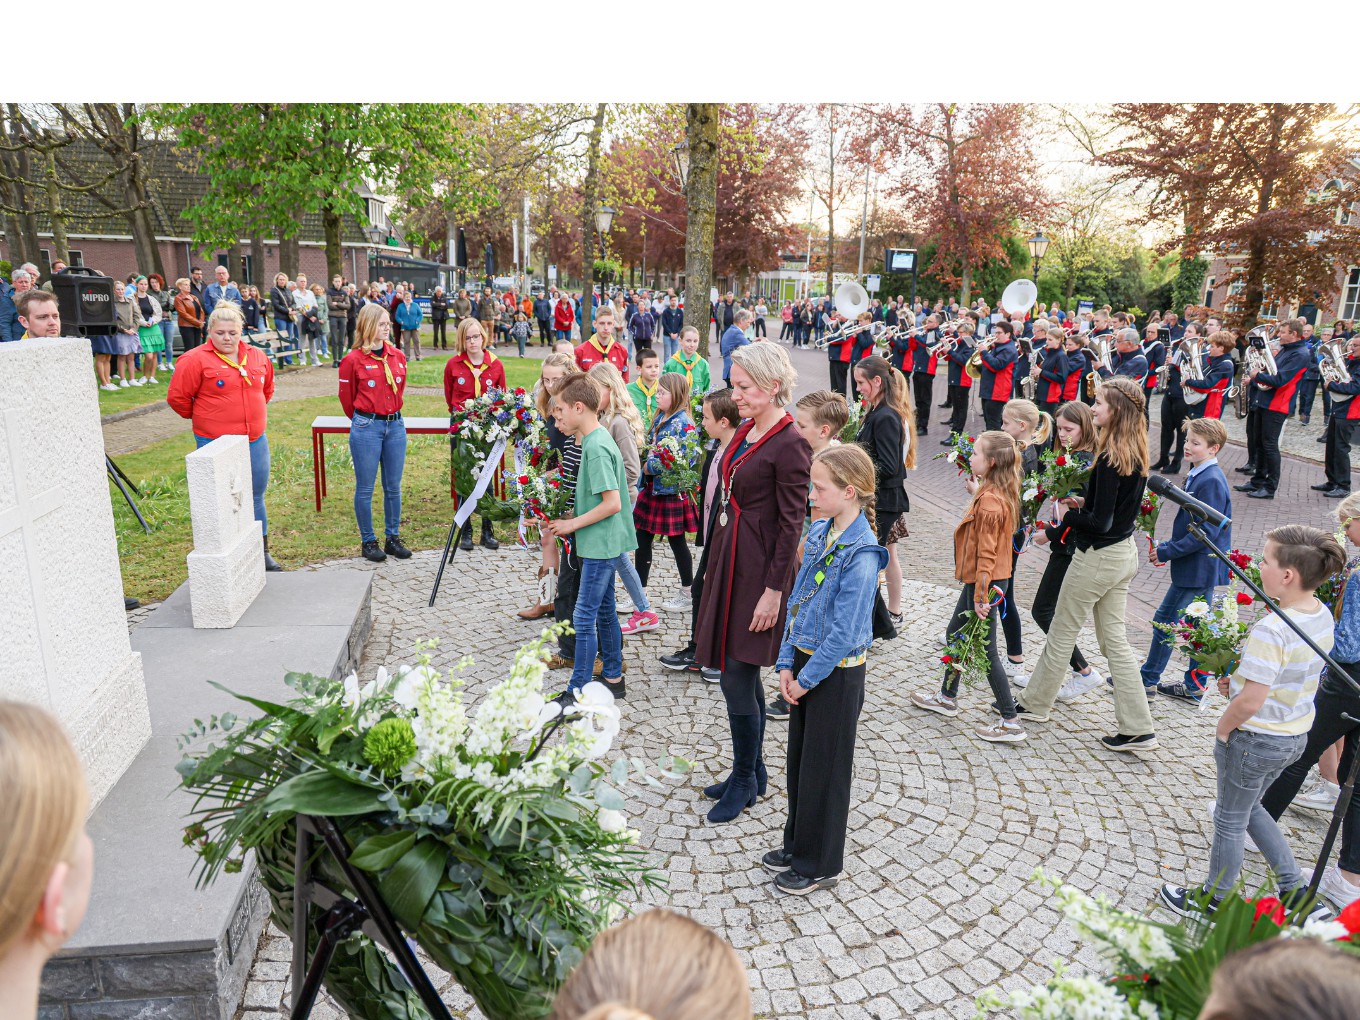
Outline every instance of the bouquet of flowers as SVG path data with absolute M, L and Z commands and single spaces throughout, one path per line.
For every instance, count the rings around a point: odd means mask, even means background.
M 1259 565 L 1259 561 L 1251 554 L 1239 549 L 1232 549 L 1228 555 L 1228 559 L 1249 578 L 1256 586 L 1260 587 L 1261 579 Z
M 952 444 L 951 449 L 935 455 L 932 459 L 939 459 L 943 458 L 956 467 L 959 475 L 971 477 L 972 473 L 970 462 L 976 440 L 976 436 L 969 436 L 958 433 L 951 433 L 950 438 Z
M 542 522 L 561 518 L 572 501 L 573 493 L 570 487 L 563 485 L 556 473 L 558 457 L 555 450 L 536 448 L 523 460 L 519 475 L 508 471 L 505 475 L 506 488 L 509 502 L 519 507 L 521 518 L 529 528 L 538 528 Z
M 1135 524 L 1136 528 L 1144 533 L 1150 549 L 1155 548 L 1155 531 L 1163 500 L 1159 495 L 1150 490 L 1145 490 Z
M 473 491 L 478 477 L 497 442 L 503 439 L 509 447 L 534 448 L 543 444 L 545 432 L 544 425 L 533 402 L 532 395 L 522 386 L 509 391 L 490 389 L 480 396 L 468 400 L 463 407 L 451 414 L 449 433 L 456 442 L 452 453 L 455 489 L 464 498 Z M 492 520 L 516 519 L 520 509 L 513 502 L 502 500 L 488 492 L 479 499 L 477 512 Z
M 856 441 L 866 413 L 864 401 L 857 401 L 849 404 L 849 416 L 846 424 L 840 432 L 838 438 L 841 443 L 851 443 Z
M 1039 478 L 1039 485 L 1055 503 L 1078 492 L 1084 488 L 1091 474 L 1090 460 L 1082 456 L 1050 450 L 1041 453 L 1041 470 Z
M 1360 559 L 1353 558 L 1346 563 L 1343 569 L 1325 579 L 1315 591 L 1316 597 L 1325 603 L 1335 616 L 1338 612 L 1337 605 L 1344 592 L 1346 584 L 1352 570 L 1360 563 Z M 1344 550 L 1345 544 L 1343 535 L 1339 540 Z
M 1044 487 L 1043 478 L 1039 477 L 1023 489 L 1021 495 L 1021 513 L 1020 526 L 1028 531 L 1038 522 L 1040 511 L 1050 495 Z
M 990 664 L 988 652 L 988 641 L 991 623 L 990 617 L 983 618 L 971 613 L 962 628 L 955 633 L 941 656 L 941 662 L 948 668 L 958 673 L 964 687 L 972 687 L 987 680 Z M 994 584 L 989 590 L 989 604 L 994 607 L 1004 599 L 1004 592 Z
M 1241 608 L 1252 606 L 1255 600 L 1250 594 L 1238 590 L 1234 582 L 1224 594 L 1217 597 L 1212 606 L 1202 599 L 1197 599 L 1186 607 L 1180 620 L 1173 624 L 1152 623 L 1155 628 L 1167 634 L 1174 649 L 1185 655 L 1195 663 L 1196 669 L 1207 680 L 1227 676 L 1235 670 L 1240 660 L 1241 647 L 1249 629 L 1249 623 L 1240 619 Z
M 1360 954 L 1360 901 L 1352 904 L 1334 921 L 1305 921 L 1287 915 L 1281 901 L 1268 895 L 1248 900 L 1239 889 L 1227 896 L 1214 914 L 1212 925 L 1185 919 L 1174 925 L 1158 923 L 1114 907 L 1102 897 L 1093 899 L 1036 871 L 1031 879 L 1053 888 L 1061 909 L 1083 939 L 1092 945 L 1108 964 L 1113 977 L 1075 976 L 1058 964 L 1054 977 L 1040 987 L 1003 993 L 991 988 L 977 998 L 978 1020 L 1003 1009 L 1022 1020 L 1196 1020 L 1208 998 L 1212 976 L 1221 960 L 1236 951 L 1273 938 L 1316 938 L 1340 953 Z
M 429 666 L 428 654 L 414 666 L 380 671 L 370 685 L 294 673 L 284 679 L 297 695 L 286 705 L 240 696 L 261 714 L 248 722 L 228 712 L 199 723 L 180 740 L 186 755 L 178 767 L 183 788 L 196 797 L 184 838 L 201 856 L 199 884 L 209 884 L 221 870 L 239 870 L 252 850 L 281 930 L 292 931 L 296 815 L 328 816 L 341 828 L 353 867 L 368 872 L 406 934 L 468 991 L 488 1020 L 517 1020 L 547 1015 L 556 990 L 599 932 L 659 879 L 629 828 L 621 789 L 633 778 L 660 785 L 642 761 L 603 761 L 619 729 L 619 711 L 604 684 L 584 687 L 570 718 L 544 697 L 545 643 L 559 627 L 519 650 L 509 676 L 473 705 L 465 702 L 458 673 L 471 659 L 444 676 Z M 355 934 L 327 971 L 326 988 L 348 1015 L 373 1020 L 429 1020 L 395 963 L 365 935 Z M 321 882 L 352 896 L 343 870 L 324 852 L 313 863 Z M 659 774 L 681 774 L 689 764 L 672 758 Z M 309 954 L 319 938 L 310 926 Z
M 674 488 L 683 497 L 693 499 L 701 481 L 698 466 L 703 455 L 700 431 L 688 424 L 680 436 L 667 436 L 657 441 L 649 452 L 649 459 L 654 456 L 662 467 L 655 477 L 660 484 Z

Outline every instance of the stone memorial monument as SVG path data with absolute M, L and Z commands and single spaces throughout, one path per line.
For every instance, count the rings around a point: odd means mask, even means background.
M 0 344 L 0 483 L 0 592 L 4 592 L 5 647 L 0 659 L 0 697 L 43 705 L 61 719 L 86 765 L 94 805 L 105 796 L 150 737 L 151 730 L 141 657 L 130 645 L 96 391 L 92 384 L 89 340 L 74 338 L 30 340 Z
M 187 556 L 191 610 L 194 628 L 232 628 L 264 588 L 265 580 L 261 525 L 253 516 L 252 487 L 248 439 L 244 435 L 224 436 L 185 456 L 195 550 Z

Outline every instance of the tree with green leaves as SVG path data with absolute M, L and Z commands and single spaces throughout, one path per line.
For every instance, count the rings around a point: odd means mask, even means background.
M 160 106 L 149 113 L 153 120 L 176 130 L 180 149 L 211 178 L 212 186 L 188 213 L 194 225 L 194 242 L 209 247 L 229 247 L 245 236 L 278 232 L 281 239 L 296 237 L 303 212 L 321 214 L 329 275 L 342 274 L 341 219 L 346 214 L 367 222 L 361 190 L 367 183 L 378 193 L 395 193 L 410 197 L 431 194 L 437 172 L 460 166 L 470 171 L 475 148 L 468 139 L 467 125 L 475 109 L 461 104 L 254 103 L 236 104 L 197 103 Z M 468 174 L 469 187 L 477 187 L 476 178 Z

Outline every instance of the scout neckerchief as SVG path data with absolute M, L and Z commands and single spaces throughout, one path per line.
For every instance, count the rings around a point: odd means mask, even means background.
M 246 381 L 247 385 L 253 385 L 249 376 L 246 365 L 247 358 L 243 356 L 239 363 L 234 361 L 222 354 L 214 347 L 213 352 L 219 359 L 229 366 L 237 370 L 242 378 Z
M 692 361 L 688 361 L 678 352 L 672 356 L 672 360 L 676 361 L 684 370 L 692 390 L 693 387 L 693 368 L 699 361 L 697 351 Z
M 654 417 L 657 412 L 656 401 L 656 397 L 659 387 L 659 379 L 652 384 L 652 388 L 649 391 L 640 376 L 635 383 L 639 390 L 644 395 L 645 401 L 645 405 Z
M 397 393 L 397 385 L 388 361 L 387 344 L 384 342 L 381 348 L 384 353 L 380 355 L 376 352 L 370 350 L 369 354 L 382 364 L 387 382 L 394 394 Z
M 615 343 L 611 333 L 609 347 L 601 346 L 598 339 L 598 334 L 592 334 L 589 341 L 599 352 L 607 358 Z
M 754 420 L 745 423 L 732 440 L 720 466 L 720 504 L 719 525 L 725 527 L 728 523 L 727 507 L 732 500 L 732 486 L 736 470 L 762 445 L 770 438 L 792 422 L 792 416 L 786 413 L 758 440 L 737 454 L 738 449 L 746 439 L 754 427 Z M 736 506 L 736 512 L 740 514 L 740 507 Z
M 493 354 L 484 348 L 482 365 L 473 365 L 469 355 L 464 354 L 465 361 L 468 365 L 473 377 L 474 387 L 474 397 L 481 396 L 484 391 L 481 381 L 481 376 L 491 365 L 495 359 Z

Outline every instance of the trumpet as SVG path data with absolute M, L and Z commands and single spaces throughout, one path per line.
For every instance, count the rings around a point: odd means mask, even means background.
M 945 337 L 937 344 L 929 348 L 931 356 L 938 358 L 945 356 L 957 348 L 959 342 L 957 336 L 952 337 Z
M 850 320 L 823 335 L 821 339 L 814 342 L 814 348 L 823 349 L 831 343 L 839 342 L 847 339 L 864 329 L 866 325 L 855 320 Z
M 880 322 L 872 323 L 871 329 L 874 337 L 874 343 L 876 347 L 887 347 L 893 339 L 903 335 L 903 329 L 900 325 L 889 327 Z

